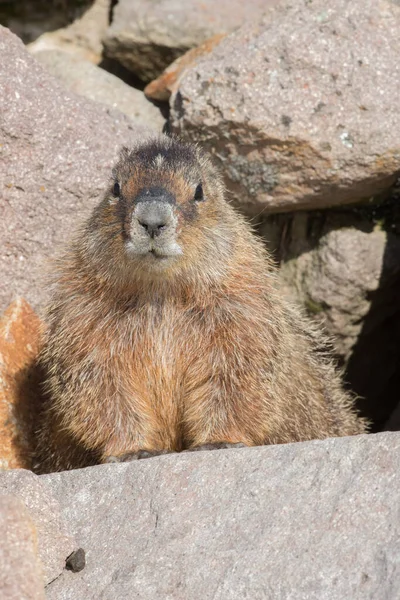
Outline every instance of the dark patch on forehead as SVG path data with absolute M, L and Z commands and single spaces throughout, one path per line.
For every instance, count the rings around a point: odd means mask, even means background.
M 133 151 L 133 155 L 142 162 L 151 162 L 155 159 L 157 155 L 160 155 L 169 163 L 196 162 L 196 156 L 194 148 L 190 145 L 171 139 L 169 139 L 164 142 L 160 140 L 153 140 Z
M 165 140 L 158 139 L 150 141 L 133 150 L 129 157 L 131 163 L 137 166 L 147 168 L 156 168 L 156 157 L 162 157 L 161 169 L 169 169 L 174 171 L 187 168 L 192 169 L 199 167 L 195 148 L 191 145 L 170 138 Z

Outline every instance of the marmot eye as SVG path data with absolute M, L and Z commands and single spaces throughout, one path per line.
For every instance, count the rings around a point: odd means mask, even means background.
M 194 196 L 194 200 L 197 201 L 203 201 L 204 199 L 203 188 L 201 182 L 196 188 Z
M 120 186 L 118 182 L 115 182 L 113 187 L 112 192 L 114 196 L 115 197 L 119 197 L 120 193 Z

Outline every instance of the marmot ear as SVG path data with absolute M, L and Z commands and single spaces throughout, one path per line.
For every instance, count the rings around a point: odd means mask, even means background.
M 114 182 L 111 182 L 111 192 L 108 196 L 108 201 L 110 205 L 116 205 L 120 199 L 121 189 L 120 185 L 118 181 L 114 179 Z
M 113 186 L 112 191 L 114 197 L 119 197 L 121 192 L 120 185 L 118 181 L 115 181 Z
M 199 183 L 196 188 L 194 196 L 194 200 L 197 202 L 203 201 L 204 199 L 203 187 L 201 183 Z

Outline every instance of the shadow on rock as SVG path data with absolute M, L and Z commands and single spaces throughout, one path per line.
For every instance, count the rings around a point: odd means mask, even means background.
M 381 217 L 382 226 L 386 233 L 386 243 L 382 259 L 381 276 L 376 291 L 372 291 L 368 296 L 370 308 L 363 321 L 362 328 L 347 365 L 346 376 L 352 389 L 365 400 L 358 402 L 363 414 L 373 420 L 374 425 L 372 431 L 376 432 L 386 428 L 386 423 L 399 403 L 400 375 L 400 205 L 400 190 L 395 190 Z M 396 423 L 391 422 L 391 428 L 400 430 L 400 417 Z
M 280 266 L 282 286 L 287 295 L 301 302 L 313 319 L 323 324 L 333 339 L 339 364 L 344 368 L 347 386 L 360 397 L 357 405 L 361 414 L 371 420 L 373 432 L 382 430 L 399 401 L 398 391 L 400 383 L 400 190 L 395 187 L 385 199 L 375 199 L 369 204 L 327 211 L 301 212 L 285 215 L 275 215 L 260 225 L 259 229 Z M 400 417 L 395 424 L 392 420 L 390 429 L 400 429 Z

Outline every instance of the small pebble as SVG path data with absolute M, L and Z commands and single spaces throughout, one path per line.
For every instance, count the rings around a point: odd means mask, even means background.
M 79 549 L 70 554 L 66 560 L 66 569 L 76 573 L 84 569 L 86 562 L 85 557 L 85 553 L 84 549 L 80 548 Z

